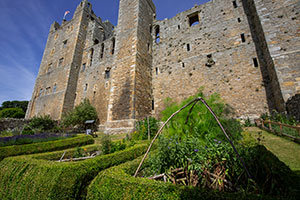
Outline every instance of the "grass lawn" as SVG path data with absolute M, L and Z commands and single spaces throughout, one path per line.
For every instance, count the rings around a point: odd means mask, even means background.
M 256 138 L 255 139 L 259 138 L 259 132 L 261 132 L 261 142 L 267 149 L 273 153 L 283 162 L 299 175 L 300 175 L 300 144 L 298 144 L 288 139 L 281 137 L 277 136 L 274 134 L 267 132 L 256 127 L 250 127 L 245 129 L 245 131 L 250 133 L 252 137 Z

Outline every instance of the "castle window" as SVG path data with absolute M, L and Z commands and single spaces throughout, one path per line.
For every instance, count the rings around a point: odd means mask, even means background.
M 155 103 L 153 99 L 152 102 L 152 110 L 155 110 Z
M 51 90 L 51 87 L 47 87 L 46 90 L 46 94 L 49 94 Z
M 182 63 L 182 68 L 185 68 L 185 63 Z
M 113 38 L 112 41 L 112 45 L 111 54 L 113 55 L 115 51 L 115 38 Z
M 241 34 L 241 39 L 243 43 L 246 42 L 245 35 L 243 34 L 245 33 Z
M 237 2 L 235 1 L 233 1 L 233 7 L 235 8 L 239 7 L 237 5 Z
M 190 51 L 190 44 L 187 44 L 187 51 Z
M 110 77 L 110 69 L 107 68 L 105 71 L 105 79 L 109 79 Z
M 86 63 L 85 62 L 82 66 L 82 72 L 84 72 L 86 67 Z
M 241 20 L 241 19 L 239 18 L 237 19 L 240 24 Z
M 211 67 L 216 64 L 215 63 L 215 62 L 212 57 L 212 54 L 208 54 L 210 55 L 207 55 L 207 61 L 206 65 L 207 67 Z
M 55 93 L 57 88 L 57 86 L 58 85 L 54 84 L 53 89 L 53 93 Z
M 188 16 L 189 20 L 189 26 L 191 27 L 195 25 L 199 24 L 200 20 L 199 19 L 199 13 L 197 12 L 195 13 L 194 13 Z
M 43 89 L 40 89 L 39 94 L 39 96 L 42 96 L 43 92 Z
M 258 62 L 257 58 L 253 58 L 253 61 L 254 67 L 258 67 L 258 65 L 259 67 Z
M 90 51 L 90 66 L 92 66 L 93 57 L 94 51 L 93 47 Z
M 159 71 L 157 67 L 156 66 L 156 74 L 157 76 Z
M 102 59 L 104 55 L 104 44 L 102 43 L 101 47 L 101 51 L 100 58 Z
M 68 39 L 67 41 L 66 39 L 63 43 L 63 48 L 66 48 L 67 44 Z
M 64 59 L 65 58 L 60 58 L 58 64 L 59 67 L 63 65 Z
M 97 39 L 94 40 L 94 45 L 99 44 L 99 40 Z
M 85 84 L 84 91 L 87 91 L 88 87 L 88 84 Z
M 181 27 L 179 26 L 181 25 L 178 25 L 178 29 L 179 31 Z
M 160 41 L 160 27 L 158 26 L 156 26 L 155 31 L 155 42 L 158 44 Z

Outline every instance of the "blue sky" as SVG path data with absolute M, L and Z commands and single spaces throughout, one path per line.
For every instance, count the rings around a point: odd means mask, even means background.
M 14 100 L 30 100 L 35 81 L 46 43 L 50 26 L 55 21 L 61 23 L 64 12 L 68 10 L 72 12 L 67 16 L 67 20 L 71 18 L 75 9 L 81 0 L 0 0 L 0 105 L 3 101 Z M 174 16 L 178 13 L 187 10 L 196 4 L 200 5 L 210 0 L 153 0 L 156 6 L 158 19 L 170 18 Z M 108 20 L 117 26 L 118 8 L 118 4 L 119 0 L 90 0 L 93 6 L 94 12 L 104 20 Z

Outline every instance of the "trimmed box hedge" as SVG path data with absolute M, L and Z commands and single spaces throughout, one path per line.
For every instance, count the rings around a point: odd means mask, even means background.
M 215 200 L 226 199 L 230 200 L 233 199 L 239 199 L 256 200 L 261 199 L 265 200 L 270 199 L 270 200 L 279 199 L 299 199 L 299 197 L 294 195 L 289 197 L 279 197 L 250 194 L 245 192 L 229 193 L 214 191 L 198 188 L 171 184 L 160 181 L 151 180 L 146 178 L 134 178 L 133 175 L 141 160 L 140 158 L 100 172 L 88 187 L 87 198 L 89 200 L 101 199 L 102 200 L 117 200 L 126 199 L 143 200 L 147 199 L 156 200 L 163 200 L 167 199 L 178 200 L 180 199 L 185 200 L 189 199 L 206 200 L 217 199 Z M 268 157 L 270 152 L 263 147 L 259 147 L 265 152 Z
M 39 153 L 45 152 L 54 151 L 71 148 L 73 147 L 85 145 L 94 143 L 94 141 L 92 137 L 87 135 L 81 135 L 74 137 L 60 140 L 45 142 L 37 143 L 22 145 L 17 145 L 4 147 L 0 147 L 0 161 L 5 158 L 7 157 L 21 155 Z
M 75 162 L 62 162 L 62 163 L 45 160 L 39 160 L 35 158 L 52 157 L 51 153 L 13 157 L 7 158 L 0 162 L 0 199 L 16 199 L 20 200 L 25 199 L 54 199 L 52 200 L 80 199 L 85 198 L 87 189 L 87 187 L 93 179 L 102 170 L 125 162 L 136 158 L 144 153 L 149 145 L 146 144 L 140 144 L 125 150 L 111 154 L 94 157 L 96 158 Z M 56 157 L 64 151 L 59 152 L 61 153 L 54 153 Z

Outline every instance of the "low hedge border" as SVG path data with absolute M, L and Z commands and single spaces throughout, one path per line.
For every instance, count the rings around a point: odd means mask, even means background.
M 89 144 L 93 144 L 94 142 L 93 138 L 90 136 L 84 135 L 80 135 L 75 137 L 59 140 L 46 142 L 37 143 L 22 145 L 17 145 L 4 147 L 0 147 L 0 161 L 5 158 L 7 157 L 21 155 L 39 153 L 45 152 L 54 151 L 71 148 L 73 147 L 86 145 Z
M 102 200 L 113 200 L 126 199 L 143 200 L 147 199 L 156 200 L 162 200 L 169 199 L 176 200 L 183 199 L 181 200 L 191 199 L 208 200 L 214 199 L 218 200 L 223 199 L 228 200 L 235 199 L 239 200 L 242 199 L 253 200 L 264 199 L 262 200 L 286 199 L 288 197 L 275 197 L 271 196 L 250 194 L 245 192 L 231 193 L 220 192 L 207 190 L 205 189 L 176 185 L 159 181 L 150 180 L 146 178 L 134 178 L 133 175 L 141 160 L 140 158 L 115 167 L 110 168 L 99 173 L 89 186 L 87 194 L 87 200 L 101 199 Z M 293 196 L 287 199 L 298 199 L 299 198 Z
M 34 157 L 46 157 L 51 154 L 12 157 L 4 159 L 0 164 L 0 199 L 16 199 L 20 200 L 25 199 L 53 199 L 57 200 L 76 199 L 84 199 L 86 195 L 87 187 L 93 179 L 102 170 L 125 162 L 136 158 L 144 153 L 149 145 L 146 144 L 140 144 L 124 150 L 110 154 L 96 157 L 92 159 L 77 162 L 61 163 L 45 160 L 39 160 Z

